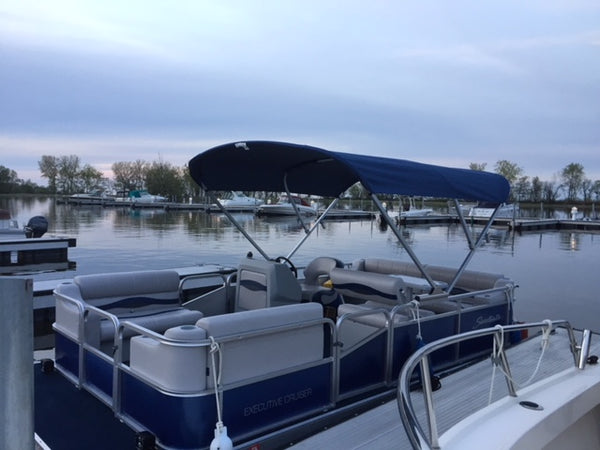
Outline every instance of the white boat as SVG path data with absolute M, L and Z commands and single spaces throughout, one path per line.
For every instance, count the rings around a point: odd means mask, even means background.
M 70 204 L 81 205 L 101 205 L 110 198 L 103 195 L 98 192 L 91 192 L 89 193 L 79 193 L 71 195 L 66 198 L 66 202 Z
M 56 288 L 55 359 L 43 362 L 44 373 L 36 378 L 36 433 L 53 449 L 68 430 L 81 448 L 123 448 L 129 439 L 138 438 L 138 448 L 225 448 L 230 438 L 236 448 L 281 448 L 375 406 L 395 392 L 401 365 L 424 342 L 490 326 L 512 324 L 515 282 L 501 274 L 467 270 L 467 265 L 482 242 L 490 224 L 476 238 L 465 224 L 464 231 L 470 244 L 463 263 L 457 268 L 425 264 L 417 256 L 377 196 L 419 191 L 420 195 L 502 202 L 508 197 L 509 183 L 498 175 L 369 156 L 334 152 L 308 146 L 264 141 L 225 144 L 197 155 L 188 163 L 192 177 L 216 203 L 215 192 L 242 190 L 295 193 L 334 199 L 286 255 L 269 255 L 227 209 L 222 211 L 253 248 L 252 254 L 240 248 L 240 259 L 230 266 L 206 265 L 199 276 L 180 279 L 178 272 L 168 270 L 80 275 Z M 300 271 L 292 261 L 296 252 L 328 216 L 347 189 L 359 181 L 364 186 L 392 233 L 406 250 L 407 260 L 391 260 L 363 254 L 350 264 L 324 251 Z M 478 341 L 473 345 L 450 349 L 432 362 L 434 370 L 449 370 L 489 353 L 489 341 Z M 202 283 L 197 295 L 187 296 L 188 285 Z M 69 407 L 87 398 L 85 407 Z M 103 416 L 101 437 L 96 431 Z
M 4 240 L 42 237 L 46 232 L 48 228 L 48 223 L 45 217 L 39 216 L 32 217 L 25 226 L 20 226 L 17 220 L 12 218 L 8 210 L 0 209 L 0 239 Z
M 10 212 L 7 210 L 0 209 L 0 239 L 6 239 L 25 238 L 25 232 L 24 228 L 20 227 L 17 220 L 11 218 Z
M 458 215 L 457 211 L 460 210 L 461 214 L 467 217 L 472 208 L 477 206 L 477 203 L 468 203 L 447 201 L 448 209 L 449 214 L 454 215 Z
M 135 203 L 155 203 L 166 202 L 167 198 L 163 196 L 150 194 L 147 190 L 135 190 L 129 192 L 129 200 Z
M 272 216 L 295 216 L 298 214 L 302 216 L 315 216 L 318 212 L 317 208 L 313 207 L 307 200 L 298 196 L 287 196 L 287 195 L 280 198 L 276 204 L 264 204 L 259 207 L 257 211 L 257 215 Z
M 427 216 L 433 214 L 433 208 L 427 208 L 423 207 L 419 208 L 415 205 L 414 197 L 409 197 L 408 209 L 407 207 L 405 210 L 404 206 L 401 201 L 401 210 L 399 216 L 400 218 L 407 217 L 420 217 Z
M 411 444 L 414 449 L 468 450 L 481 448 L 496 449 L 585 449 L 600 448 L 600 368 L 597 355 L 600 350 L 599 335 L 587 330 L 577 334 L 566 321 L 546 321 L 538 323 L 514 325 L 471 332 L 432 343 L 415 353 L 407 362 L 400 375 L 398 407 Z M 494 346 L 491 356 L 492 364 L 486 361 L 441 382 L 447 398 L 442 401 L 434 392 L 429 377 L 422 377 L 422 392 L 415 391 L 418 370 L 422 373 L 430 373 L 428 362 L 439 350 L 448 346 L 465 345 L 484 336 L 493 338 Z M 534 340 L 507 350 L 505 343 L 509 333 L 522 333 L 523 329 L 537 334 Z M 426 419 L 417 403 L 426 405 Z M 483 391 L 476 384 L 484 380 Z
M 600 337 L 597 333 L 573 330 L 567 321 L 546 321 L 497 327 L 473 331 L 432 342 L 420 348 L 407 360 L 400 373 L 397 398 L 315 435 L 295 445 L 298 450 L 330 447 L 363 449 L 378 448 L 461 450 L 490 449 L 495 450 L 516 449 L 600 449 L 600 430 L 597 425 L 600 406 L 600 367 L 597 363 L 597 356 L 600 352 Z M 479 362 L 447 373 L 433 371 L 429 362 L 436 361 L 436 353 L 467 346 L 481 339 L 489 339 L 493 344 L 486 358 Z M 523 338 L 518 344 L 506 345 L 507 338 L 513 341 Z
M 496 210 L 497 208 L 497 211 L 494 216 L 496 218 L 509 218 L 518 217 L 519 213 L 519 208 L 518 204 L 513 204 L 501 203 L 501 204 L 492 206 L 492 205 L 481 204 L 471 207 L 469 211 L 468 216 L 474 218 L 480 218 L 489 219 Z
M 264 203 L 263 200 L 252 197 L 247 196 L 240 191 L 229 191 L 218 199 L 220 204 L 227 210 L 232 211 L 256 211 L 258 207 Z

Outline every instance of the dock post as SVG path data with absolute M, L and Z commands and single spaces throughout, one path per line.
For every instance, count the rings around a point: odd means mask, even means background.
M 33 376 L 33 280 L 25 278 L 0 277 L 0 355 L 2 355 L 2 363 L 0 367 L 0 449 L 34 449 L 35 444 L 34 433 L 34 399 Z

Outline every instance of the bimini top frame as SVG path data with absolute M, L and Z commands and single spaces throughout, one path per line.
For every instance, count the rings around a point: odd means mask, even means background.
M 485 201 L 499 205 L 508 199 L 510 188 L 508 181 L 498 174 L 466 169 L 444 167 L 405 160 L 330 151 L 310 146 L 270 141 L 248 141 L 224 144 L 200 153 L 189 162 L 190 175 L 212 198 L 227 215 L 226 210 L 220 205 L 213 192 L 229 190 L 283 192 L 338 198 L 357 181 L 369 192 L 381 214 L 430 284 L 435 285 L 429 277 L 379 200 L 377 194 L 439 197 L 458 200 Z M 335 200 L 316 222 L 290 254 L 294 253 L 335 204 Z M 265 258 L 269 258 L 235 220 L 228 214 L 232 221 Z M 480 240 L 474 243 L 469 236 L 471 251 L 462 266 L 466 266 Z M 492 222 L 495 212 L 487 225 Z M 464 228 L 464 218 L 460 218 Z

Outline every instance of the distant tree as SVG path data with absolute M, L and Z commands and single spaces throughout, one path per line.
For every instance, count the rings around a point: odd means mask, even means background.
M 11 193 L 16 191 L 20 183 L 20 181 L 16 172 L 0 164 L 0 193 Z
M 120 184 L 123 190 L 132 190 L 144 188 L 146 173 L 149 167 L 148 163 L 142 160 L 137 160 L 133 162 L 116 162 L 112 164 L 112 170 L 116 182 Z
M 582 189 L 582 185 L 584 178 L 584 169 L 582 165 L 577 163 L 569 163 L 566 167 L 562 169 L 561 177 L 563 184 L 566 189 L 567 193 L 567 200 L 577 200 L 578 192 Z
M 123 190 L 130 190 L 135 189 L 135 184 L 133 180 L 133 171 L 132 164 L 128 162 L 114 162 L 111 167 L 113 174 L 115 182 L 118 183 Z
M 477 163 L 471 162 L 469 165 L 469 169 L 477 171 L 485 171 L 487 164 L 488 163 Z
M 534 202 L 542 202 L 543 182 L 537 176 L 532 179 L 531 184 L 531 191 L 530 200 Z
M 581 192 L 583 197 L 583 201 L 586 202 L 590 202 L 593 197 L 593 193 L 594 183 L 591 179 L 585 178 L 584 178 L 581 183 Z
M 592 188 L 591 190 L 595 200 L 600 200 L 600 180 L 596 180 L 593 184 Z
M 514 192 L 513 194 L 515 198 L 521 201 L 524 200 L 529 200 L 531 197 L 531 184 L 528 176 L 522 176 L 514 183 Z
M 58 176 L 57 185 L 62 193 L 67 194 L 74 194 L 79 188 L 78 184 L 79 179 L 78 178 L 80 170 L 80 158 L 76 155 L 65 155 L 58 158 Z
M 198 199 L 202 193 L 202 189 L 192 178 L 187 165 L 185 165 L 179 168 L 179 173 L 182 180 L 183 189 L 186 196 Z
M 15 192 L 24 193 L 48 193 L 48 189 L 44 187 L 38 185 L 30 180 L 25 180 L 27 181 L 20 180 L 20 183 Z
M 149 163 L 143 160 L 136 160 L 130 164 L 132 164 L 132 180 L 134 184 L 135 188 L 140 189 L 145 186 L 145 182 L 150 165 Z
M 546 202 L 555 202 L 558 198 L 558 196 L 562 188 L 561 184 L 560 184 L 555 180 L 550 181 L 546 181 L 542 183 L 542 200 Z
M 515 163 L 505 160 L 498 160 L 495 165 L 495 172 L 505 177 L 509 182 L 512 186 L 523 173 L 523 169 Z
M 84 192 L 89 192 L 94 191 L 99 189 L 103 178 L 103 173 L 98 170 L 87 163 L 81 170 L 78 175 L 80 188 Z
M 523 169 L 516 164 L 516 163 L 505 160 L 498 160 L 495 165 L 495 172 L 505 177 L 508 181 L 511 187 L 511 197 L 515 198 L 514 197 L 515 193 L 515 183 L 523 173 Z
M 57 193 L 57 181 L 59 169 L 59 160 L 56 156 L 46 155 L 42 155 L 42 157 L 38 164 L 42 177 L 48 179 L 48 188 L 51 193 Z
M 156 161 L 151 164 L 146 173 L 145 186 L 151 194 L 160 194 L 172 200 L 181 200 L 185 193 L 183 180 L 178 169 L 167 162 L 161 161 Z

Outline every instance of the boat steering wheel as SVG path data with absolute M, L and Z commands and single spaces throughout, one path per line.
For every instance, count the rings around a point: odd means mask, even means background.
M 288 265 L 293 274 L 294 274 L 295 278 L 298 278 L 298 273 L 297 269 L 293 263 L 286 257 L 282 256 L 280 256 L 275 259 L 276 262 L 280 263 L 284 263 Z

